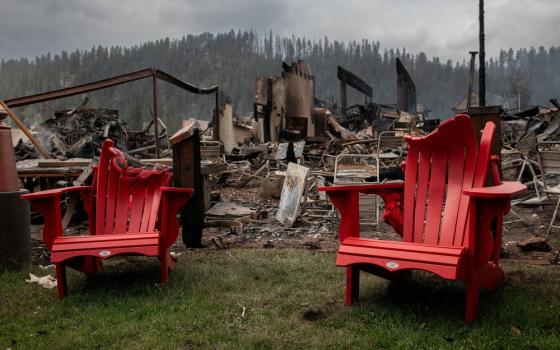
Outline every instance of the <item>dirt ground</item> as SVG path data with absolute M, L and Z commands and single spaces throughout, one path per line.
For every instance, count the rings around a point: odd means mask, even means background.
M 255 213 L 250 220 L 243 220 L 243 233 L 234 233 L 230 228 L 214 227 L 205 228 L 202 241 L 205 249 L 216 250 L 224 250 L 237 248 L 274 249 L 290 248 L 329 251 L 336 251 L 338 244 L 337 228 L 338 221 L 335 215 L 328 215 L 324 218 L 311 218 L 306 216 L 296 221 L 293 227 L 287 229 L 274 218 L 279 204 L 278 200 L 261 198 L 261 189 L 257 186 L 240 189 L 235 187 L 225 187 L 217 189 L 221 201 L 239 204 L 253 209 Z M 540 265 L 560 264 L 560 232 L 553 230 L 550 235 L 546 233 L 554 207 L 551 203 L 545 203 L 541 206 L 513 206 L 513 210 L 526 222 L 506 223 L 502 243 L 502 259 Z M 49 264 L 49 253 L 43 245 L 41 237 L 42 225 L 32 225 L 33 263 L 44 265 Z M 550 247 L 550 251 L 523 251 L 517 244 L 532 236 L 544 237 Z M 393 232 L 391 227 L 383 223 L 378 228 L 372 227 L 362 235 L 374 238 L 399 240 L 399 236 Z M 78 234 L 87 231 L 87 223 L 73 225 L 66 230 L 66 234 Z M 172 248 L 177 253 L 186 249 L 180 238 Z M 505 218 L 506 222 L 517 218 L 510 215 Z

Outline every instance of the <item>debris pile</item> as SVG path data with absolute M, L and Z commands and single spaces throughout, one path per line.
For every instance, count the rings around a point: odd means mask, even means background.
M 131 154 L 145 158 L 154 158 L 154 142 L 155 138 L 150 129 L 152 125 L 151 123 L 142 131 L 130 131 L 126 122 L 119 118 L 118 110 L 104 109 L 82 108 L 84 109 L 69 109 L 56 111 L 54 118 L 48 119 L 32 128 L 33 134 L 47 149 L 51 156 L 62 160 L 72 158 L 93 158 L 99 155 L 99 151 L 104 140 L 108 138 L 112 139 L 117 147 L 124 150 Z M 16 159 L 20 160 L 41 158 L 32 143 L 21 138 L 15 146 Z M 168 145 L 166 127 L 160 122 L 160 144 Z M 162 157 L 170 154 L 169 150 L 163 150 Z

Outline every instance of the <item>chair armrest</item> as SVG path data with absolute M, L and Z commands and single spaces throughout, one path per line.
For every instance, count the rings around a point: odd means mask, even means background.
M 381 196 L 385 203 L 385 208 L 383 214 L 383 220 L 391 225 L 398 234 L 402 234 L 403 210 L 404 181 L 375 184 L 325 186 L 317 188 L 320 191 L 325 191 L 333 204 L 339 212 L 341 217 L 339 228 L 339 238 L 342 243 L 347 237 L 359 237 L 359 193 L 374 194 Z
M 503 182 L 502 184 L 494 186 L 477 188 L 465 189 L 463 193 L 477 199 L 501 199 L 508 200 L 527 191 L 527 187 L 521 183 L 512 181 L 510 182 Z
M 65 193 L 74 192 L 82 192 L 91 190 L 91 186 L 75 186 L 71 187 L 67 187 L 59 188 L 31 193 L 20 196 L 23 199 L 31 200 L 41 198 L 57 197 Z
M 404 189 L 404 181 L 397 181 L 393 182 L 390 182 L 370 184 L 359 184 L 345 185 L 323 186 L 319 187 L 317 191 L 322 191 L 327 192 L 327 194 L 335 192 L 355 192 L 370 194 L 376 194 L 380 192 L 384 192 L 388 190 L 396 190 L 402 188 Z
M 40 214 L 44 218 L 43 236 L 43 240 L 47 249 L 51 250 L 55 238 L 63 235 L 62 220 L 62 212 L 60 202 L 61 195 L 65 193 L 76 192 L 91 192 L 91 186 L 75 186 L 73 187 L 68 187 L 43 191 L 22 195 L 21 198 L 29 200 L 32 208 Z
M 186 204 L 194 192 L 193 188 L 165 187 L 161 187 L 163 196 L 162 198 L 161 213 L 160 217 L 162 221 L 161 224 L 162 247 L 166 249 L 172 245 L 177 238 L 179 230 L 179 224 L 177 219 L 177 215 L 180 208 Z
M 500 250 L 500 246 L 502 238 L 503 224 L 503 218 L 509 211 L 511 206 L 509 201 L 515 196 L 521 194 L 527 191 L 527 187 L 521 183 L 512 181 L 513 182 L 504 182 L 499 185 L 486 187 L 466 189 L 462 192 L 474 199 L 472 208 L 476 213 L 474 225 L 474 229 L 469 232 L 467 241 L 468 243 L 468 251 L 473 255 L 471 261 L 476 268 L 481 268 L 487 264 L 490 259 L 496 266 L 499 264 Z

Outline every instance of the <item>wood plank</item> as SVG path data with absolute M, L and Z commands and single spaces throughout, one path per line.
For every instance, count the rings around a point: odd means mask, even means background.
M 79 243 L 75 243 L 59 245 L 55 244 L 53 246 L 53 252 L 69 251 L 73 251 L 95 249 L 106 249 L 123 247 L 136 246 L 141 246 L 158 245 L 159 243 L 158 238 L 146 238 L 144 239 L 127 240 L 123 240 L 117 239 L 118 240 L 100 241 L 94 241 Z
M 154 176 L 147 180 L 146 188 L 146 192 L 143 214 L 140 221 L 139 232 L 143 232 L 148 231 L 148 226 L 151 218 L 152 212 L 152 205 L 154 204 L 153 200 L 154 196 L 152 195 L 156 192 L 157 187 L 161 185 L 158 178 Z
M 125 254 L 141 254 L 149 256 L 158 256 L 160 253 L 158 245 L 148 245 L 144 246 L 129 246 L 123 247 L 111 248 L 111 255 L 106 258 L 118 255 Z M 51 258 L 53 263 L 61 262 L 73 257 L 80 256 L 92 256 L 99 257 L 99 249 L 86 249 L 82 250 L 74 251 L 69 251 L 53 252 Z
M 368 257 L 374 257 L 399 261 L 428 262 L 434 264 L 457 266 L 461 257 L 457 256 L 442 255 L 431 253 L 424 253 L 411 251 L 407 252 L 398 251 L 387 249 L 381 249 L 369 247 L 349 246 L 341 245 L 338 252 L 340 254 L 358 255 Z
M 467 195 L 463 194 L 460 197 L 459 208 L 457 216 L 457 223 L 455 227 L 454 241 L 453 246 L 462 246 L 464 243 L 465 233 L 466 233 L 470 199 Z M 464 167 L 463 188 L 472 186 L 474 179 L 474 172 L 473 170 L 476 164 L 476 143 L 475 147 L 470 149 L 468 147 L 465 152 L 466 158 Z
M 131 181 L 120 181 L 117 195 L 117 203 L 115 215 L 114 234 L 123 234 L 127 232 L 128 214 L 128 210 L 130 201 Z
M 143 214 L 145 202 L 146 192 L 146 181 L 135 180 L 133 184 L 132 191 L 130 207 L 129 222 L 127 232 L 139 232 L 141 219 Z
M 464 163 L 464 148 L 461 146 L 455 146 L 450 151 L 448 159 L 448 175 L 447 194 L 443 214 L 440 239 L 439 240 L 440 244 L 449 246 L 453 244 L 460 201 L 463 189 Z
M 419 151 L 415 144 L 409 151 L 406 163 L 405 173 L 404 204 L 403 233 L 403 240 L 406 242 L 413 242 L 414 223 L 415 199 L 416 184 L 417 182 L 418 165 Z
M 109 149 L 111 144 L 107 141 L 104 142 L 97 170 L 97 180 L 95 192 L 96 196 L 96 213 L 95 217 L 96 225 L 96 234 L 104 234 L 107 193 L 107 184 L 109 167 L 111 160 Z
M 150 209 L 149 216 L 149 221 L 147 229 L 149 231 L 153 231 L 155 228 L 157 222 L 159 209 L 161 204 L 162 192 L 161 187 L 167 185 L 170 179 L 167 175 L 161 175 L 155 177 L 154 182 L 161 184 L 158 186 L 154 186 L 152 190 L 153 190 L 153 201 Z
M 369 247 L 375 247 L 385 249 L 389 249 L 401 251 L 415 251 L 429 253 L 435 252 L 442 255 L 453 255 L 453 256 L 462 254 L 465 249 L 464 247 L 456 247 L 436 245 L 420 243 L 412 243 L 400 241 L 389 241 L 364 238 L 349 237 L 342 242 L 343 245 L 347 245 Z
M 158 238 L 160 233 L 154 232 L 149 233 L 128 233 L 124 234 L 104 235 L 92 235 L 70 236 L 60 236 L 55 239 L 55 243 L 60 245 L 67 244 L 77 243 L 82 242 L 92 242 L 97 241 L 97 242 L 117 240 L 130 240 L 152 238 Z
M 114 169 L 110 168 L 108 178 L 107 192 L 112 195 L 107 196 L 106 214 L 105 216 L 104 233 L 108 234 L 112 234 L 114 231 L 115 214 L 115 210 L 117 205 L 117 197 L 120 174 Z M 100 224 L 98 221 L 98 225 Z
M 428 188 L 430 173 L 431 151 L 425 147 L 420 150 L 419 163 L 418 178 L 416 192 L 416 204 L 414 210 L 414 231 L 413 242 L 420 243 L 424 242 L 423 232 L 424 234 L 425 217 Z
M 431 174 L 428 193 L 428 198 L 425 233 L 425 238 L 424 242 L 428 244 L 437 244 L 439 239 L 440 226 L 442 221 L 442 212 L 446 183 L 446 178 L 448 154 L 447 150 L 439 150 L 432 155 Z
M 51 159 L 44 159 L 38 160 L 37 165 L 40 168 L 51 167 L 49 168 L 70 167 L 86 167 L 91 163 L 92 159 L 79 158 L 74 159 L 65 160 Z

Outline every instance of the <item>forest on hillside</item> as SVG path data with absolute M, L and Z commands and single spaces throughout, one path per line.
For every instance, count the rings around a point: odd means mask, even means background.
M 167 38 L 131 47 L 94 47 L 89 50 L 76 50 L 71 52 L 49 53 L 33 58 L 2 60 L 0 64 L 0 98 L 7 99 L 83 83 L 150 67 L 158 68 L 183 80 L 202 87 L 219 85 L 224 97 L 231 101 L 238 116 L 251 113 L 255 92 L 254 82 L 257 76 L 272 76 L 280 74 L 282 61 L 291 62 L 301 58 L 310 64 L 316 81 L 316 96 L 321 99 L 338 99 L 339 84 L 336 75 L 336 67 L 340 65 L 357 74 L 373 87 L 374 102 L 390 104 L 396 101 L 396 81 L 395 58 L 399 57 L 409 71 L 416 84 L 418 102 L 427 106 L 431 111 L 430 116 L 444 118 L 451 114 L 451 108 L 466 96 L 469 48 L 465 48 L 465 60 L 460 62 L 446 61 L 421 53 L 410 53 L 404 49 L 382 49 L 379 41 L 364 40 L 348 42 L 332 41 L 327 38 L 317 40 L 294 36 L 286 37 L 270 32 L 263 36 L 253 31 L 232 31 L 226 33 L 189 35 L 176 39 Z M 548 98 L 560 98 L 560 46 L 501 50 L 498 57 L 491 57 L 487 63 L 487 103 L 510 107 L 534 105 L 548 105 Z M 146 123 L 151 113 L 151 81 L 145 80 L 88 94 L 90 107 L 118 109 L 120 115 L 135 129 Z M 190 118 L 210 119 L 213 107 L 213 97 L 193 95 L 161 82 L 158 108 L 160 116 L 172 130 L 178 128 L 181 119 Z M 16 109 L 29 125 L 52 116 L 54 110 L 78 106 L 85 96 L 74 97 Z M 355 94 L 350 96 L 349 104 L 363 101 Z

